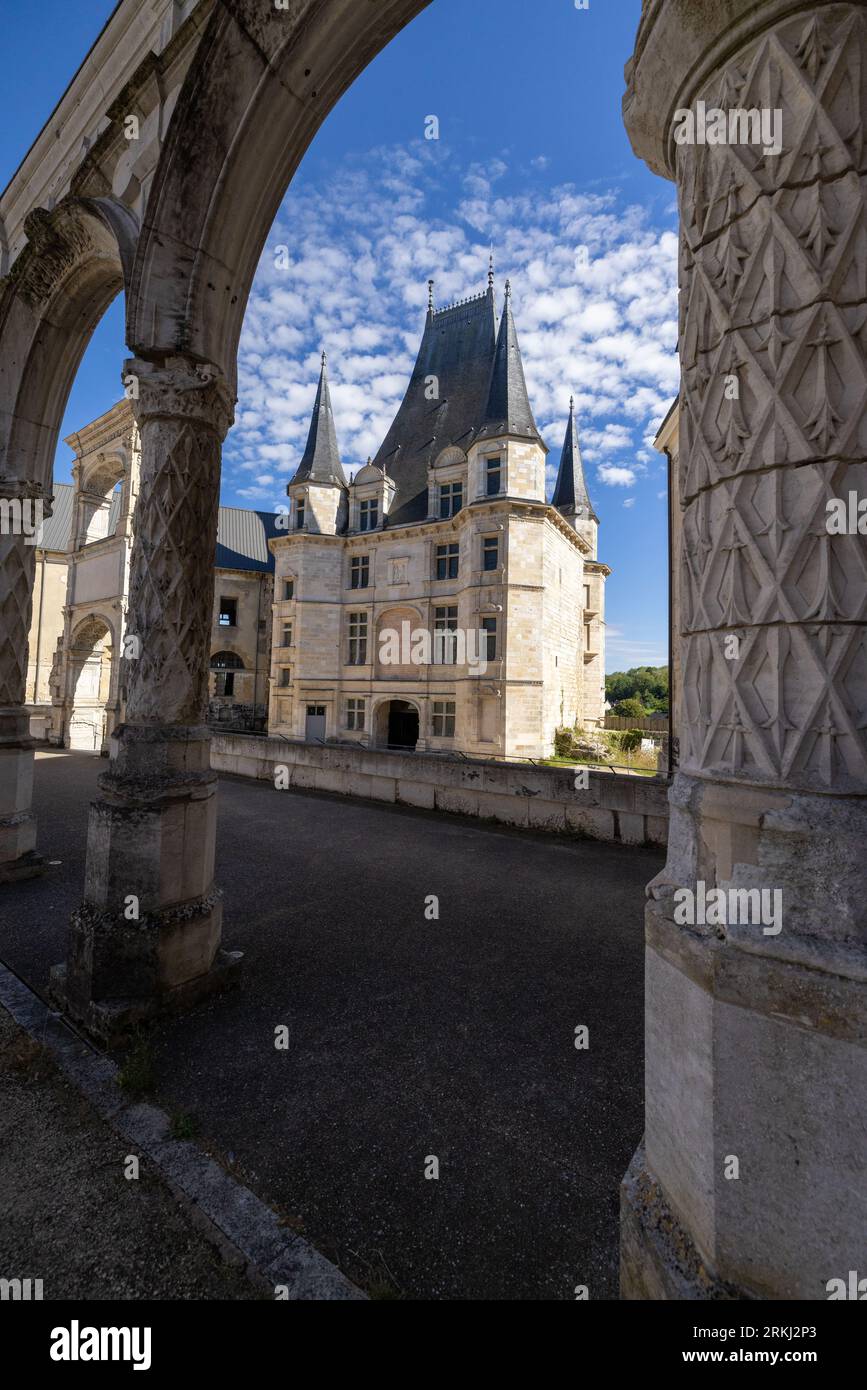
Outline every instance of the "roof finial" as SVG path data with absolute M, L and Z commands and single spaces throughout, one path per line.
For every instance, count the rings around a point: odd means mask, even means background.
M 428 280 L 428 310 L 433 311 L 434 306 L 433 293 L 434 281 L 432 278 Z
M 323 348 L 321 355 L 321 367 L 324 369 L 326 365 L 327 356 L 325 351 Z
M 489 257 L 488 280 L 488 288 L 493 290 L 494 278 L 493 246 L 491 246 Z
M 570 394 L 570 414 L 574 413 L 573 412 L 574 406 L 574 396 Z
M 510 279 L 506 279 L 505 284 L 505 296 L 507 300 L 511 298 L 511 283 Z

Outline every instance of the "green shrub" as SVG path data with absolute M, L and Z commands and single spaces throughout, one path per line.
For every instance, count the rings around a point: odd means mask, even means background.
M 562 728 L 555 731 L 554 740 L 554 750 L 556 755 L 560 757 L 568 757 L 572 755 L 574 748 L 574 739 L 573 730 Z

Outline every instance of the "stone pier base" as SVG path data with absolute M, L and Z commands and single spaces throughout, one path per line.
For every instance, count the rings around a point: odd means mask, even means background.
M 52 991 L 64 1011 L 89 1032 L 110 1042 L 154 1016 L 183 1008 L 237 981 L 241 956 L 221 951 L 222 900 L 213 880 L 216 821 L 216 778 L 209 765 L 209 731 L 198 727 L 176 726 L 151 728 L 126 725 L 115 731 L 110 768 L 100 779 L 102 796 L 91 805 L 84 903 L 72 916 L 68 958 L 52 972 Z
M 32 812 L 34 745 L 27 729 L 27 717 L 19 709 L 0 715 L 0 884 L 18 881 L 42 873 L 45 867 L 45 860 L 35 853 L 36 837 L 36 819 Z
M 751 1298 L 751 1294 L 720 1282 L 711 1275 L 702 1261 L 688 1233 L 679 1222 L 666 1203 L 660 1187 L 647 1172 L 643 1143 L 636 1153 L 621 1186 L 620 1293 L 623 1300 L 731 1300 Z

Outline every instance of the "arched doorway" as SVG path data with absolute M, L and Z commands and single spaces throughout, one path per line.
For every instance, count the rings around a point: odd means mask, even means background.
M 86 619 L 76 630 L 71 639 L 68 666 L 68 715 L 65 743 L 71 750 L 100 752 L 106 747 L 110 731 L 106 708 L 111 700 L 113 645 L 111 631 L 106 621 L 96 615 Z
M 418 742 L 420 731 L 419 711 L 415 705 L 405 700 L 395 699 L 381 703 L 378 711 L 377 730 L 377 742 L 379 746 L 399 750 L 414 751 Z

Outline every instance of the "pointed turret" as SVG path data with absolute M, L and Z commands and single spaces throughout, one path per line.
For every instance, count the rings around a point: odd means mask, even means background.
M 577 434 L 574 411 L 574 398 L 570 397 L 569 415 L 554 493 L 551 504 L 569 518 L 578 517 L 599 522 L 589 498 Z
M 309 482 L 321 485 L 332 485 L 344 488 L 348 486 L 340 458 L 328 384 L 325 352 L 322 352 L 320 376 L 305 451 L 289 486 L 303 482 Z
M 507 279 L 505 290 L 505 302 L 496 342 L 484 419 L 477 433 L 477 439 L 509 435 L 516 435 L 532 438 L 542 444 L 529 401 L 521 356 L 511 306 L 511 286 Z

